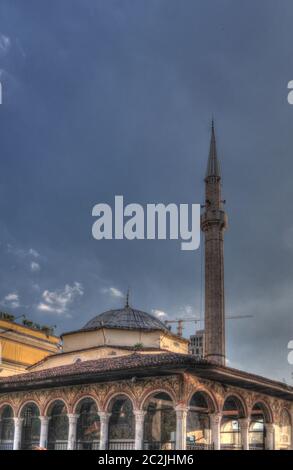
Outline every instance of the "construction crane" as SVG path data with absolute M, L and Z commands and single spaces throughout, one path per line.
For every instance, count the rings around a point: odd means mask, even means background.
M 201 318 L 185 318 L 183 319 L 165 320 L 165 324 L 167 325 L 176 323 L 177 325 L 177 334 L 178 336 L 182 336 L 183 332 L 183 323 L 187 322 L 191 322 L 198 323 L 204 320 L 200 319 Z M 237 316 L 226 316 L 225 319 L 238 319 L 251 318 L 254 316 L 252 315 L 239 315 Z

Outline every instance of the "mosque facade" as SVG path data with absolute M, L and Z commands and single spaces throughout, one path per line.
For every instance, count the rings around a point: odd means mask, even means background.
M 227 219 L 221 194 L 221 174 L 216 148 L 215 130 L 213 125 L 207 171 L 205 178 L 206 198 L 201 220 L 201 226 L 205 240 L 205 311 L 204 352 L 198 358 L 191 354 L 187 340 L 171 332 L 163 322 L 147 313 L 132 307 L 127 300 L 123 308 L 99 314 L 78 330 L 64 333 L 62 337 L 63 349 L 45 355 L 39 360 L 27 366 L 23 372 L 0 378 L 0 450 L 44 448 L 51 450 L 121 450 L 125 449 L 166 450 L 256 450 L 293 449 L 293 388 L 283 383 L 232 368 L 226 365 L 225 346 L 224 261 L 224 233 L 227 228 Z

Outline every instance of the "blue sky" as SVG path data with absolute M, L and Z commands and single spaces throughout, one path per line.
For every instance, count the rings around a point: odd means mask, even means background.
M 208 152 L 211 115 L 215 115 L 217 139 L 223 174 L 223 189 L 230 225 L 225 238 L 226 315 L 253 314 L 253 319 L 229 321 L 227 325 L 228 356 L 230 365 L 291 382 L 292 367 L 287 364 L 287 344 L 293 337 L 293 251 L 292 184 L 293 162 L 292 142 L 293 108 L 287 101 L 287 83 L 293 79 L 292 54 L 292 2 L 221 0 L 70 0 L 43 2 L 35 0 L 0 0 L 0 79 L 3 91 L 3 103 L 0 107 L 0 308 L 18 314 L 24 313 L 37 322 L 58 326 L 57 332 L 79 328 L 95 315 L 109 308 L 123 306 L 125 289 L 131 286 L 131 305 L 149 312 L 159 310 L 174 318 L 201 314 L 201 286 L 200 251 L 184 252 L 177 241 L 95 241 L 91 235 L 93 205 L 99 202 L 113 203 L 115 195 L 123 195 L 126 202 L 149 203 L 203 203 L 203 179 Z M 189 323 L 184 332 L 188 336 L 195 327 Z

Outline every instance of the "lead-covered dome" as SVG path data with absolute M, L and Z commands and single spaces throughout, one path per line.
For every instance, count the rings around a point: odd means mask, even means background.
M 98 315 L 85 324 L 81 330 L 89 330 L 102 328 L 136 330 L 152 331 L 159 330 L 169 332 L 169 330 L 165 324 L 151 314 L 126 306 L 124 308 L 107 311 Z

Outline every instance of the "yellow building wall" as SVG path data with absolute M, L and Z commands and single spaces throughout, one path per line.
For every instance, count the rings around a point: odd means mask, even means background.
M 134 330 L 106 329 L 91 331 L 82 331 L 75 333 L 65 335 L 63 339 L 63 350 L 60 354 L 48 357 L 40 363 L 30 367 L 30 370 L 41 370 L 49 368 L 72 364 L 78 360 L 82 361 L 133 354 L 133 349 L 122 349 L 127 347 L 132 348 L 140 344 L 142 348 L 135 351 L 140 354 L 158 354 L 166 351 L 188 354 L 188 341 L 173 335 L 166 335 L 160 331 L 145 332 L 145 331 Z
M 161 349 L 165 349 L 169 351 L 175 352 L 177 353 L 188 354 L 188 349 L 189 341 L 179 337 L 161 335 L 160 342 L 160 347 Z
M 107 345 L 133 347 L 139 344 L 146 348 L 150 348 L 165 349 L 169 351 L 188 354 L 188 341 L 184 339 L 171 334 L 165 334 L 160 331 L 154 331 L 148 332 L 140 330 L 133 330 L 111 329 L 106 328 L 93 331 L 82 331 L 75 333 L 64 335 L 63 340 L 63 352 L 67 352 L 91 348 L 92 347 Z
M 89 350 L 83 351 L 77 351 L 65 353 L 64 352 L 54 356 L 50 356 L 43 361 L 38 364 L 34 365 L 30 367 L 30 371 L 44 370 L 49 368 L 62 366 L 72 364 L 79 360 L 83 361 L 94 360 L 102 358 L 119 356 L 128 355 L 133 353 L 133 351 L 125 350 L 117 348 L 106 347 L 102 348 L 94 348 Z
M 11 321 L 0 319 L 0 376 L 6 376 L 18 373 L 25 372 L 27 367 L 41 360 L 48 355 L 53 354 L 59 351 L 58 345 L 60 342 L 60 338 L 53 336 L 37 330 L 20 325 Z

